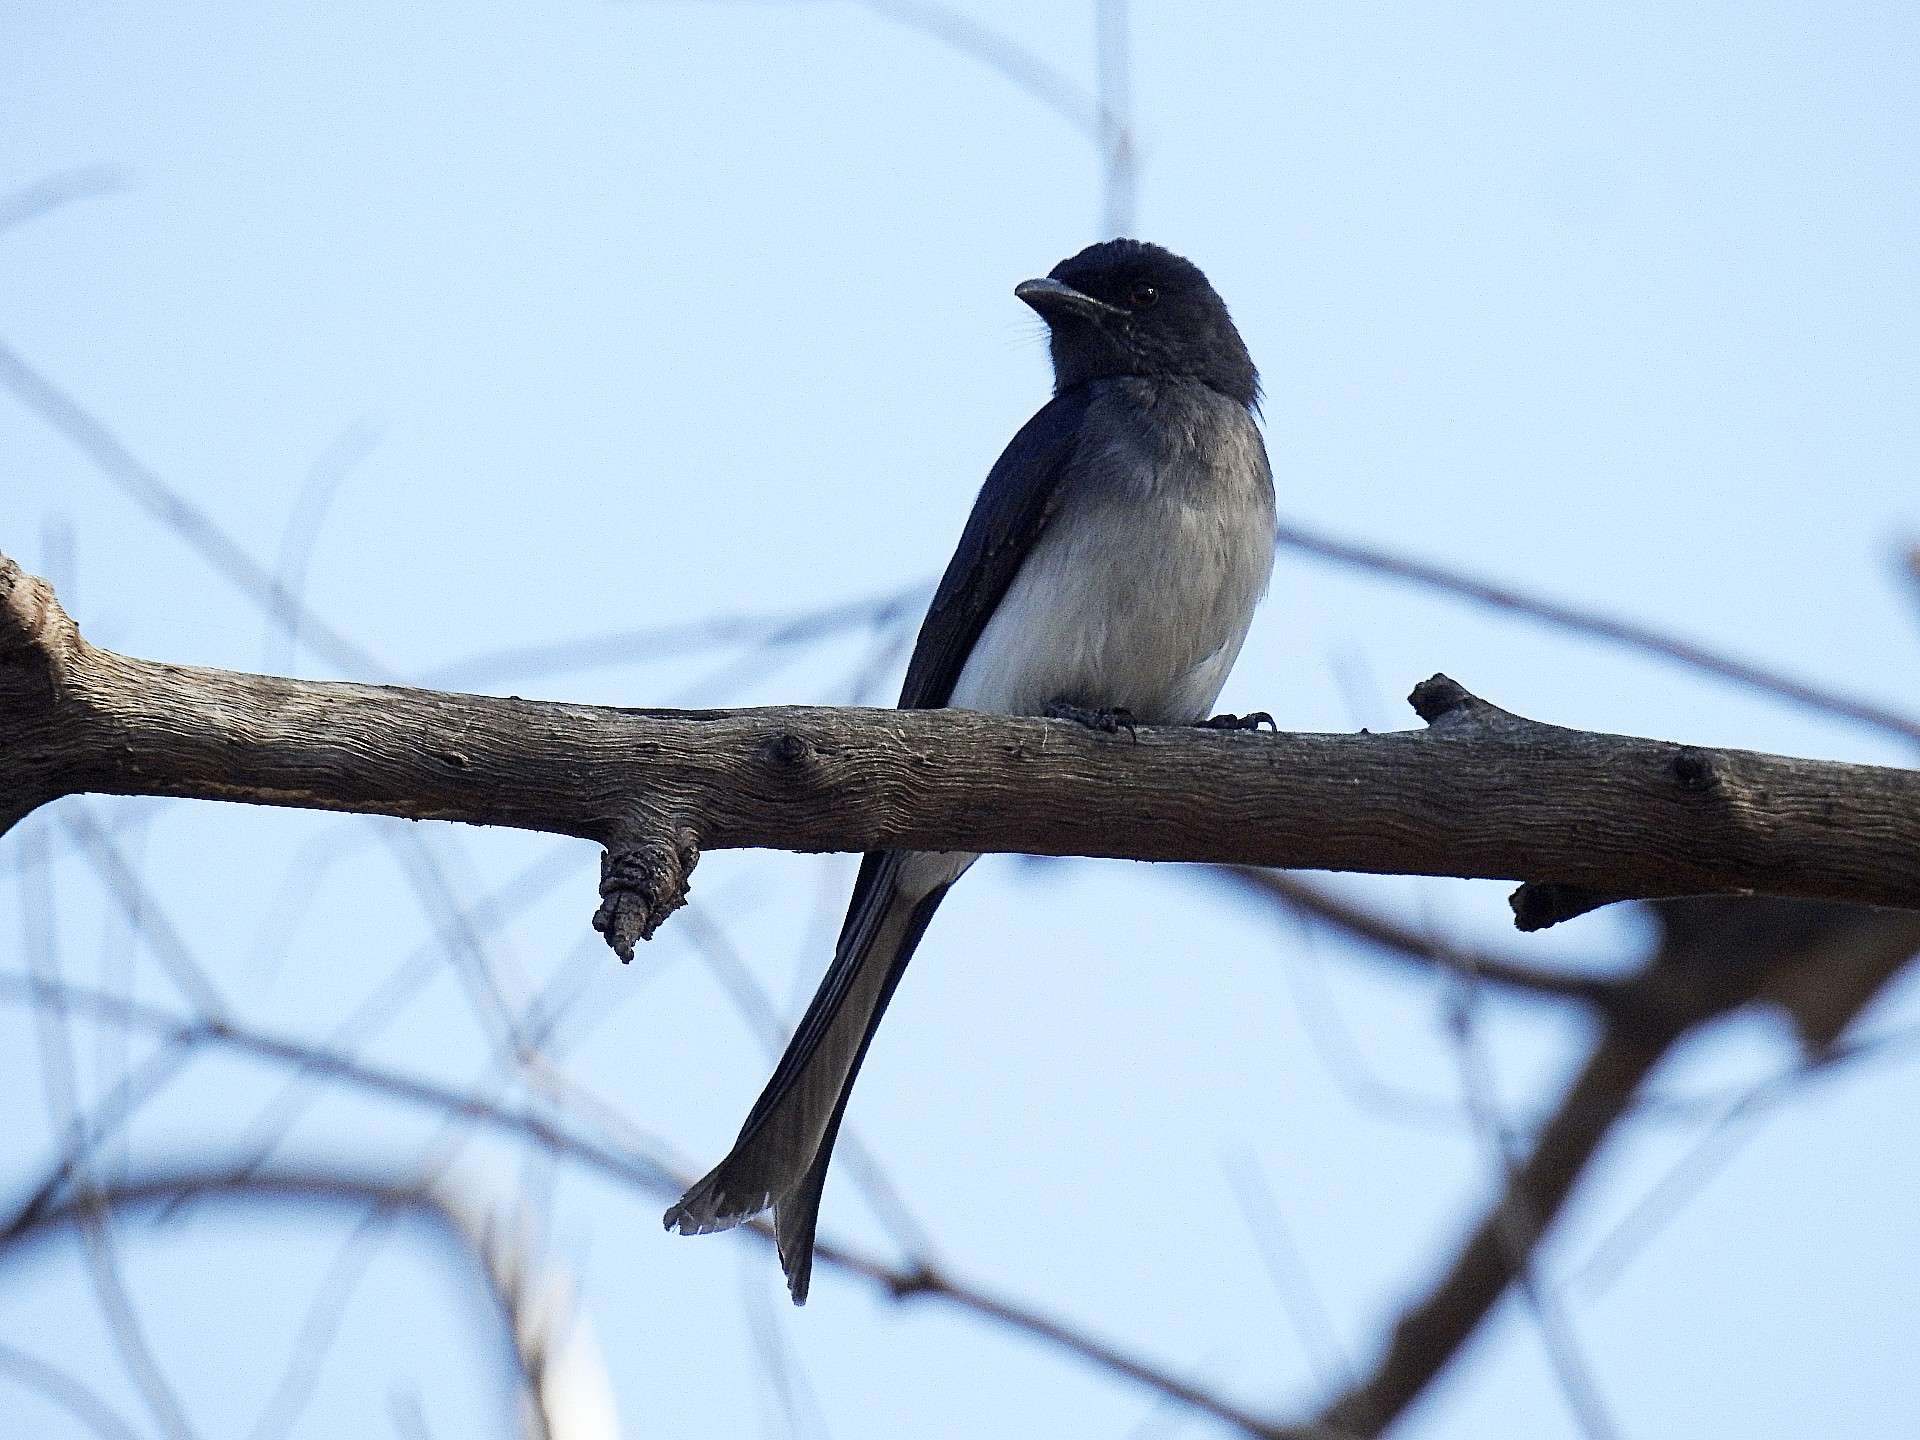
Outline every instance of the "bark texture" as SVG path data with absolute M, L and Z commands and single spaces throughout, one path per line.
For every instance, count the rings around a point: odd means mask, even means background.
M 1380 735 L 1225 733 L 1186 728 L 1098 734 L 1064 722 L 966 713 L 785 707 L 730 711 L 616 709 L 396 687 L 296 680 L 141 660 L 89 646 L 45 585 L 0 556 L 0 831 L 48 800 L 80 792 L 189 797 L 497 825 L 578 836 L 608 847 L 598 924 L 623 955 L 677 905 L 701 848 L 746 846 L 819 851 L 888 847 L 1041 853 L 1520 880 L 1589 902 L 1628 896 L 1758 894 L 1920 908 L 1920 772 L 1809 760 L 1564 729 L 1510 715 L 1437 675 L 1410 697 L 1426 728 Z

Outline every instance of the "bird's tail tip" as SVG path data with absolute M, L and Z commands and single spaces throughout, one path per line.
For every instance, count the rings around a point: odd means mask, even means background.
M 777 1251 L 792 1301 L 797 1306 L 804 1305 L 808 1298 L 814 1253 L 818 1206 L 817 1189 L 810 1197 L 804 1193 L 781 1203 L 776 1212 L 775 1226 Z
M 710 1234 L 738 1227 L 771 1208 L 775 1209 L 774 1226 L 779 1256 L 793 1302 L 803 1306 L 809 1294 L 819 1193 L 819 1183 L 803 1183 L 798 1192 L 775 1197 L 761 1184 L 751 1184 L 743 1191 L 725 1161 L 693 1186 L 663 1216 L 664 1229 L 684 1235 Z
M 764 1211 L 773 1203 L 773 1196 L 763 1192 L 739 1195 L 729 1186 L 728 1165 L 724 1163 L 687 1190 L 680 1200 L 664 1213 L 663 1224 L 666 1230 L 684 1235 L 708 1234 L 735 1228 Z
M 812 1256 L 809 1251 L 799 1263 L 786 1267 L 787 1286 L 794 1306 L 804 1306 L 807 1302 L 810 1286 Z

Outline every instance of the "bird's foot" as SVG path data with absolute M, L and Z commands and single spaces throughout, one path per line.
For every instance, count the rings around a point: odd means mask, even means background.
M 1123 729 L 1137 742 L 1137 733 L 1132 712 L 1124 707 L 1085 707 L 1063 700 L 1056 699 L 1048 704 L 1045 713 L 1048 718 L 1068 720 L 1101 733 L 1113 734 Z
M 1277 734 L 1277 726 L 1271 715 L 1263 711 L 1254 711 L 1244 715 L 1222 714 L 1197 723 L 1199 727 L 1222 731 L 1257 732 L 1262 723 Z

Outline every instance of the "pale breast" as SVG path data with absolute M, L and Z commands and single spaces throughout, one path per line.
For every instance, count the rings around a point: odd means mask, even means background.
M 1057 698 L 1088 707 L 1125 707 L 1143 722 L 1185 723 L 1207 716 L 1240 649 L 1272 568 L 1274 515 L 1271 480 L 1258 430 L 1244 408 L 1199 386 L 1141 388 L 1124 382 L 1090 411 L 1084 428 L 1104 441 L 1079 455 L 1055 515 L 980 637 L 953 691 L 953 705 L 1014 713 L 1039 713 Z

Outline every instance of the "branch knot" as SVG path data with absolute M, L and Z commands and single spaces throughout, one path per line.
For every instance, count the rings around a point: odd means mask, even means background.
M 765 744 L 764 751 L 769 762 L 777 768 L 785 770 L 797 769 L 811 759 L 814 749 L 810 741 L 803 736 L 791 730 L 784 730 L 773 737 Z
M 1713 757 L 1708 753 L 1694 746 L 1682 745 L 1677 750 L 1671 764 L 1673 776 L 1682 790 L 1691 794 L 1703 794 L 1714 790 L 1720 779 Z

